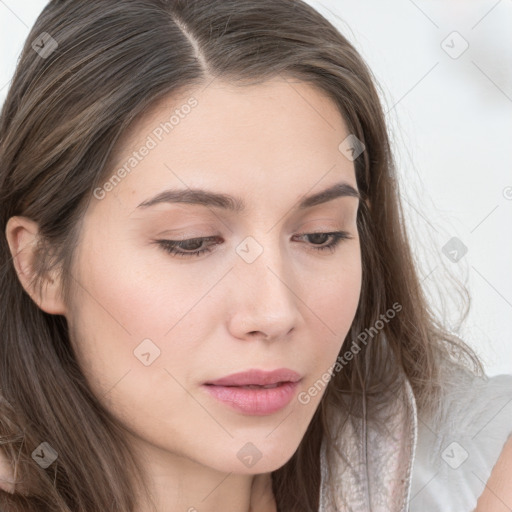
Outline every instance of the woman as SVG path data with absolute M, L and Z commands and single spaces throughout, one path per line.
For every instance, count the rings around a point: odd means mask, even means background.
M 429 475 L 439 458 L 429 460 L 429 447 L 444 451 L 445 432 L 453 433 L 453 403 L 468 404 L 492 427 L 493 449 L 476 444 L 473 452 L 493 467 L 512 428 L 511 420 L 493 408 L 509 398 L 510 378 L 486 379 L 474 352 L 436 321 L 423 295 L 401 217 L 398 187 L 383 114 L 370 71 L 350 43 L 316 11 L 301 1 L 279 0 L 140 0 L 75 2 L 54 0 L 43 10 L 27 40 L 0 118 L 0 183 L 2 238 L 1 444 L 5 477 L 0 502 L 5 511 L 253 511 L 416 510 L 433 499 L 476 505 L 475 488 L 452 494 L 449 481 Z M 427 476 L 433 483 L 422 496 L 411 493 Z M 453 444 L 453 459 L 460 463 L 463 453 Z M 467 384 L 479 392 L 461 398 Z M 501 465 L 511 461 L 504 449 Z M 436 433 L 432 440 L 422 425 Z

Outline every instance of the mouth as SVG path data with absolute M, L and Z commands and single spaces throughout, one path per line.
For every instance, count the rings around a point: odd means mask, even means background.
M 205 385 L 210 385 L 230 387 L 260 387 L 269 388 L 276 387 L 288 382 L 294 383 L 299 381 L 303 377 L 298 373 L 288 368 L 283 368 L 271 371 L 253 369 L 229 375 L 213 381 L 206 382 Z
M 259 390 L 264 389 L 274 389 L 280 386 L 289 382 L 291 381 L 282 381 L 274 384 L 264 385 L 255 385 L 257 384 L 245 385 L 241 386 L 233 385 L 220 386 L 215 384 L 207 383 L 204 385 L 211 386 L 224 387 L 228 388 L 251 389 L 255 389 Z
M 270 385 L 253 385 L 231 386 L 208 384 L 202 386 L 210 396 L 229 408 L 245 415 L 258 416 L 265 416 L 274 414 L 284 409 L 289 405 L 296 393 L 300 382 L 281 381 Z

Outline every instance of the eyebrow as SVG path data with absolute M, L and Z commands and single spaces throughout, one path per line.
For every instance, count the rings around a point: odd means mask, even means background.
M 147 208 L 154 205 L 162 203 L 180 203 L 200 205 L 223 209 L 237 213 L 242 213 L 245 209 L 245 204 L 241 198 L 221 193 L 217 193 L 197 188 L 189 188 L 184 190 L 174 189 L 165 190 L 155 196 L 140 203 L 136 208 Z M 345 182 L 340 182 L 320 192 L 305 196 L 301 200 L 296 209 L 302 210 L 342 197 L 355 197 L 361 199 L 360 193 L 351 185 Z

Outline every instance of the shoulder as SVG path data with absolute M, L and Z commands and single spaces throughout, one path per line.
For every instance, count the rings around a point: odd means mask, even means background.
M 411 512 L 446 510 L 466 512 L 474 510 L 495 465 L 512 431 L 512 375 L 502 375 L 491 377 L 481 377 L 462 372 L 453 376 L 445 392 L 437 418 L 423 418 L 418 414 L 418 437 L 413 467 L 410 508 Z
M 504 510 L 504 506 L 512 511 L 512 487 L 509 482 L 510 474 L 512 474 L 512 436 L 509 436 L 502 452 L 496 464 L 493 469 L 490 477 L 482 494 L 478 499 L 476 512 L 496 512 Z

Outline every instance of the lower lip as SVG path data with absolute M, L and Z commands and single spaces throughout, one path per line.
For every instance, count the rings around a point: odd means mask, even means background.
M 233 387 L 209 385 L 202 385 L 210 394 L 220 401 L 225 403 L 233 408 L 246 414 L 262 416 L 272 414 L 282 409 L 288 405 L 292 399 L 298 386 L 299 382 L 287 382 L 274 388 L 264 389 L 247 389 L 240 387 Z

